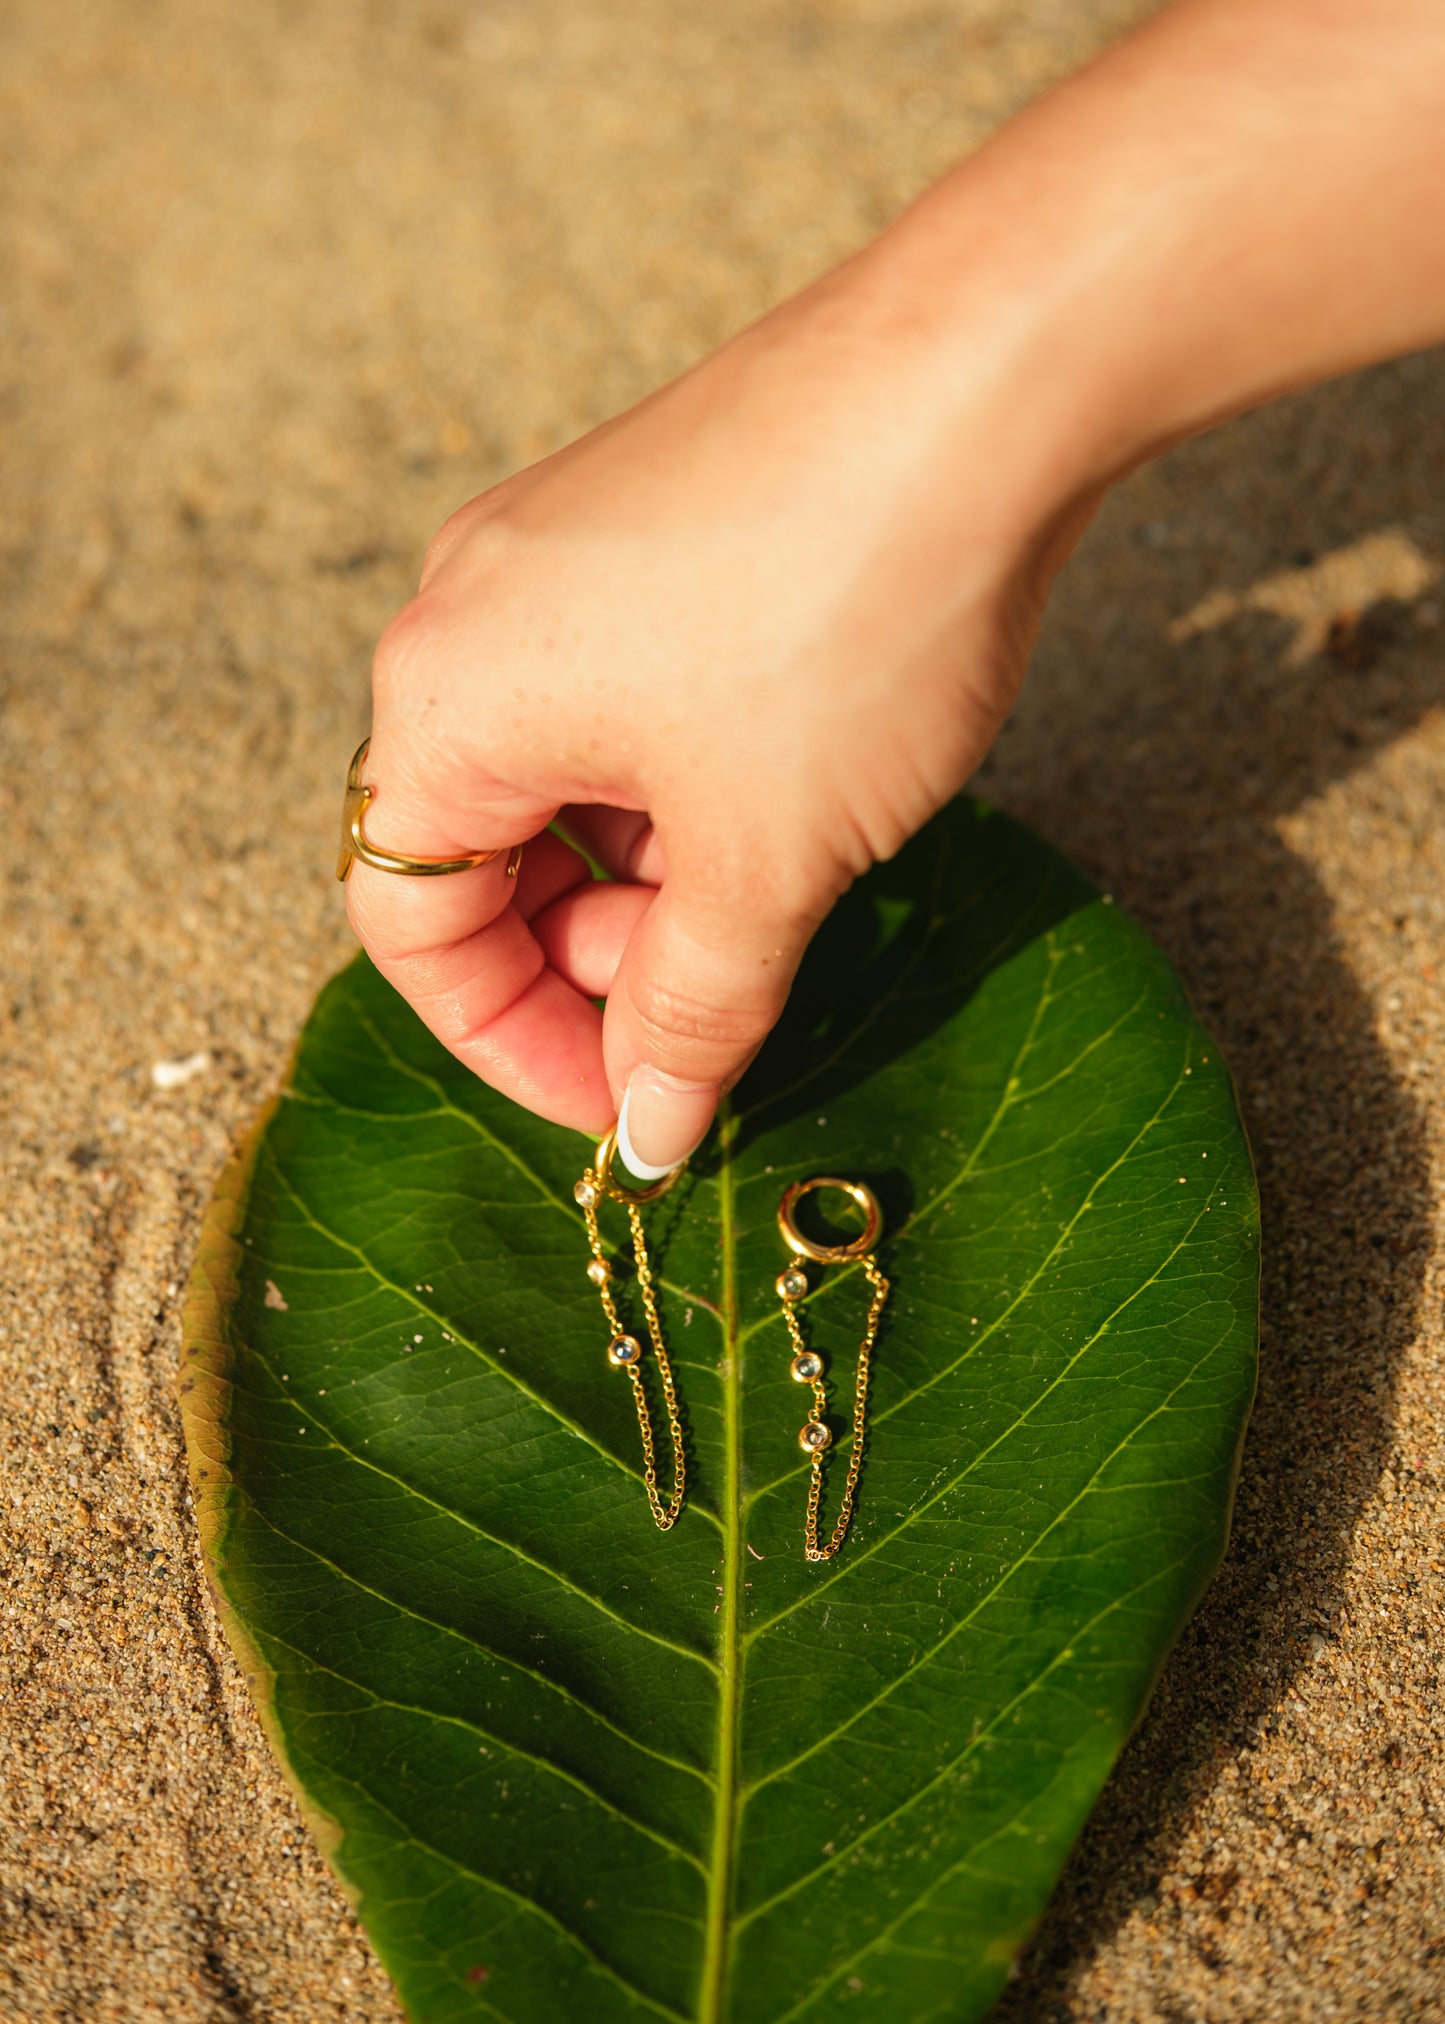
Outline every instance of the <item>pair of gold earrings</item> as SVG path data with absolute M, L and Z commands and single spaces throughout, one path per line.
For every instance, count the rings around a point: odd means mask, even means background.
M 774 1282 L 793 1350 L 788 1370 L 794 1381 L 812 1388 L 813 1404 L 797 1439 L 811 1462 L 806 1518 L 805 1557 L 813 1562 L 830 1560 L 841 1548 L 850 1526 L 861 1464 L 872 1353 L 890 1286 L 878 1266 L 875 1251 L 882 1229 L 882 1212 L 876 1197 L 864 1183 L 822 1176 L 788 1186 L 776 1211 L 779 1232 L 794 1258 Z M 606 1353 L 611 1364 L 629 1375 L 643 1448 L 645 1491 L 658 1529 L 670 1529 L 680 1513 L 686 1489 L 686 1458 L 676 1386 L 663 1335 L 641 1215 L 642 1207 L 669 1192 L 685 1169 L 686 1162 L 646 1188 L 630 1189 L 615 1178 L 616 1128 L 598 1144 L 593 1162 L 574 1187 L 574 1197 L 583 1211 L 590 1252 L 587 1275 L 597 1290 L 611 1333 Z M 873 1291 L 855 1370 L 851 1453 L 838 1518 L 826 1545 L 819 1542 L 819 1516 L 826 1455 L 834 1438 L 824 1415 L 828 1403 L 824 1359 L 805 1339 L 798 1311 L 811 1290 L 806 1265 L 859 1264 Z M 665 1501 L 659 1486 L 652 1420 L 642 1376 L 644 1349 L 640 1338 L 625 1329 L 613 1291 L 613 1271 L 600 1230 L 598 1211 L 604 1196 L 626 1207 L 638 1286 L 662 1390 L 672 1449 L 672 1481 Z M 825 1188 L 843 1191 L 864 1213 L 865 1227 L 860 1237 L 836 1246 L 814 1242 L 797 1227 L 796 1210 L 806 1197 Z

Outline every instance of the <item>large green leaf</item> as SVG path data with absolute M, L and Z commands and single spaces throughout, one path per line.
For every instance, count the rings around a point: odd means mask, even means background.
M 197 1508 L 229 1629 L 280 1754 L 414 2019 L 606 2024 L 662 2018 L 769 2024 L 847 2015 L 896 2023 L 977 2018 L 993 2000 L 1178 1632 L 1220 1557 L 1254 1371 L 1258 1232 L 1250 1166 L 1225 1069 L 1158 951 L 1051 850 L 1000 815 L 960 802 L 840 905 L 812 951 L 785 1021 L 685 1182 L 649 1215 L 691 1441 L 692 1491 L 676 1531 L 659 1535 L 644 1504 L 629 1384 L 609 1367 L 572 1186 L 589 1148 L 493 1096 L 444 1053 L 363 961 L 322 993 L 284 1093 L 225 1182 L 208 1224 L 190 1315 L 184 1388 Z M 782 1257 L 773 1215 L 785 1182 L 822 1171 L 868 1178 L 889 1212 L 883 1261 L 896 1286 L 879 1341 L 858 1517 L 838 1561 L 804 1564 L 800 1393 L 772 1288 Z M 806 1313 L 844 1403 L 867 1292 L 856 1269 L 827 1275 Z

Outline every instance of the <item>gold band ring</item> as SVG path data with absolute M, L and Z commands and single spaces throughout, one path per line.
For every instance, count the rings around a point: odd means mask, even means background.
M 366 839 L 363 822 L 365 811 L 375 796 L 375 790 L 361 781 L 361 769 L 369 749 L 369 736 L 357 749 L 349 766 L 342 812 L 341 841 L 336 874 L 339 882 L 347 879 L 354 861 L 359 861 L 378 871 L 407 876 L 440 876 L 467 871 L 490 862 L 508 849 L 507 877 L 515 878 L 522 858 L 523 844 L 469 853 L 454 857 L 419 857 L 379 850 Z
M 613 1177 L 612 1168 L 617 1146 L 617 1128 L 615 1124 L 598 1144 L 594 1158 L 592 1172 L 598 1185 L 611 1199 L 630 1207 L 657 1200 L 672 1188 L 685 1170 L 688 1162 L 683 1161 L 648 1187 L 637 1190 L 629 1189 Z
M 777 1212 L 778 1227 L 785 1242 L 795 1255 L 822 1263 L 840 1263 L 856 1260 L 871 1251 L 882 1230 L 883 1220 L 881 1208 L 875 1195 L 865 1184 L 834 1177 L 823 1176 L 790 1185 L 784 1193 Z M 797 1229 L 793 1214 L 797 1205 L 805 1196 L 822 1189 L 836 1189 L 850 1197 L 865 1214 L 866 1226 L 862 1235 L 846 1244 L 831 1246 L 814 1243 Z

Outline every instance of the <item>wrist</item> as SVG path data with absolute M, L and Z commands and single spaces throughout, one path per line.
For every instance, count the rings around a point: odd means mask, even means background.
M 1445 143 L 1445 16 L 1433 0 L 1384 0 L 1368 15 L 1350 0 L 1179 0 L 1090 69 L 1030 109 L 930 191 L 836 278 L 859 317 L 884 329 L 942 443 L 957 420 L 970 454 L 992 433 L 1004 496 L 1048 505 L 1096 491 L 1149 455 L 1265 399 L 1445 336 Z

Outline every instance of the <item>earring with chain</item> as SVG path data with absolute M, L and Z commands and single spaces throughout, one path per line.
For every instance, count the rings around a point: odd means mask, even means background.
M 866 1422 L 871 1355 L 891 1285 L 879 1268 L 874 1250 L 882 1229 L 882 1210 L 872 1191 L 862 1183 L 826 1176 L 792 1184 L 784 1193 L 777 1215 L 779 1229 L 795 1260 L 780 1273 L 775 1284 L 794 1351 L 788 1368 L 794 1381 L 812 1386 L 813 1405 L 797 1439 L 811 1462 L 806 1518 L 805 1557 L 810 1562 L 828 1561 L 838 1553 L 849 1531 L 861 1465 Z M 823 1416 L 827 1405 L 824 1358 L 805 1341 L 797 1310 L 811 1288 L 803 1260 L 825 1264 L 858 1263 L 871 1287 L 872 1295 L 855 1369 L 852 1444 L 839 1514 L 826 1546 L 819 1543 L 819 1514 L 826 1456 L 834 1436 Z M 801 1199 L 822 1189 L 838 1190 L 849 1196 L 865 1214 L 865 1229 L 860 1237 L 840 1245 L 823 1245 L 808 1238 L 798 1229 L 794 1214 Z
M 678 1397 L 658 1311 L 655 1287 L 640 1210 L 642 1206 L 661 1198 L 681 1177 L 686 1161 L 647 1188 L 631 1190 L 613 1177 L 617 1133 L 615 1127 L 599 1143 L 592 1163 L 574 1187 L 574 1197 L 583 1212 L 591 1256 L 586 1274 L 597 1291 L 612 1334 L 606 1352 L 612 1366 L 627 1373 L 632 1387 L 643 1449 L 645 1489 L 652 1515 L 659 1529 L 670 1530 L 679 1516 L 686 1489 L 685 1455 Z M 642 1340 L 626 1330 L 613 1291 L 614 1272 L 600 1230 L 598 1210 L 604 1196 L 626 1207 L 638 1287 L 659 1377 L 672 1447 L 672 1483 L 665 1501 L 659 1488 L 652 1421 L 642 1374 L 644 1355 Z

